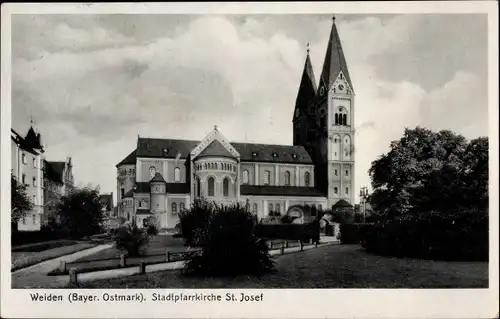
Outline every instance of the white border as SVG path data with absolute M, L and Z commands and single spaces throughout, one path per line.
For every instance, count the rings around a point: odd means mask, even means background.
M 1 171 L 1 253 L 1 317 L 77 318 L 132 317 L 182 317 L 199 318 L 203 317 L 306 318 L 320 317 L 345 318 L 487 318 L 498 317 L 498 196 L 498 74 L 498 4 L 493 1 L 478 1 L 460 2 L 449 1 L 445 2 L 332 2 L 258 3 L 189 3 L 63 4 L 2 4 L 1 101 L 1 144 L 2 150 Z M 12 290 L 10 267 L 10 227 L 9 222 L 10 190 L 8 173 L 10 169 L 10 129 L 11 110 L 10 15 L 15 13 L 47 14 L 80 13 L 125 13 L 144 14 L 148 13 L 241 14 L 277 14 L 386 13 L 487 13 L 489 30 L 488 44 L 489 48 L 488 68 L 489 86 L 490 194 L 490 285 L 490 289 L 450 289 L 446 290 L 388 289 L 371 289 L 255 290 L 266 295 L 265 301 L 257 304 L 237 304 L 200 302 L 191 304 L 147 303 L 142 304 L 134 303 L 123 304 L 103 303 L 72 304 L 66 303 L 33 303 L 29 301 L 29 290 Z M 202 290 L 208 292 L 226 293 L 226 290 Z M 104 290 L 93 290 L 88 293 L 101 294 Z M 176 289 L 177 293 L 194 291 Z M 66 294 L 69 290 L 57 290 Z M 235 290 L 249 292 L 252 290 Z M 168 290 L 159 289 L 162 293 Z M 121 290 L 106 290 L 111 292 Z

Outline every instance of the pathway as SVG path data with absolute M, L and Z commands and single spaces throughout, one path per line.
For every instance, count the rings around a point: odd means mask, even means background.
M 66 285 L 68 280 L 68 276 L 47 276 L 47 273 L 59 267 L 61 261 L 71 262 L 90 255 L 105 249 L 111 248 L 114 244 L 104 244 L 68 255 L 45 261 L 35 265 L 15 271 L 11 274 L 12 284 L 12 288 L 51 288 L 62 287 Z

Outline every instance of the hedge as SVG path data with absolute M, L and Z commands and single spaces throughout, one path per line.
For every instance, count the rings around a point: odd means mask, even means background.
M 361 229 L 364 225 L 362 224 L 353 223 L 353 224 L 346 223 L 344 224 L 340 224 L 340 242 L 343 244 L 359 244 L 361 241 L 361 237 L 360 233 Z
M 14 246 L 22 245 L 41 242 L 46 241 L 50 241 L 54 240 L 63 239 L 66 237 L 59 232 L 51 230 L 50 228 L 43 227 L 38 231 L 13 231 L 11 234 L 11 245 Z
M 315 242 L 319 241 L 320 235 L 320 226 L 318 221 L 312 221 L 314 222 L 303 224 L 260 224 L 256 225 L 255 230 L 255 235 L 262 238 L 271 239 L 277 239 L 300 240 L 306 242 L 312 239 L 314 243 Z
M 474 210 L 445 213 L 433 212 L 407 215 L 393 220 L 380 223 L 365 225 L 362 234 L 363 245 L 367 252 L 402 257 L 409 257 L 452 260 L 488 260 L 489 246 L 488 213 Z

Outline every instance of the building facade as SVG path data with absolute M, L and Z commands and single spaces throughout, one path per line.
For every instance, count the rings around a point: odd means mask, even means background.
M 173 228 L 179 221 L 178 214 L 198 198 L 205 198 L 220 204 L 242 203 L 260 218 L 267 216 L 272 211 L 284 214 L 293 205 L 308 205 L 320 208 L 330 208 L 341 199 L 354 204 L 354 92 L 334 18 L 319 84 L 316 83 L 308 51 L 297 96 L 293 118 L 293 145 L 273 145 L 230 142 L 216 127 L 200 141 L 145 138 L 138 137 L 136 148 L 117 165 L 117 198 L 119 215 L 129 220 L 135 219 L 139 225 L 148 217 L 155 216 L 162 228 Z
M 61 197 L 62 196 L 68 194 L 74 187 L 73 167 L 71 157 L 67 157 L 66 161 L 44 161 L 44 200 L 44 212 L 42 222 L 42 224 L 46 224 L 57 218 L 57 205 Z
M 39 133 L 35 133 L 34 127 L 30 127 L 27 134 L 24 138 L 11 128 L 11 159 L 12 175 L 16 178 L 17 182 L 26 185 L 26 190 L 28 198 L 32 201 L 33 209 L 19 220 L 17 226 L 19 231 L 35 231 L 40 229 L 42 220 L 44 199 L 43 188 L 43 172 L 42 168 L 44 156 L 44 150 L 41 143 L 41 138 Z

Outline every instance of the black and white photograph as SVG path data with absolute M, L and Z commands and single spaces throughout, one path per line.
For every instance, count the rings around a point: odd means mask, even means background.
M 86 303 L 99 316 L 99 307 L 141 306 L 182 302 L 186 310 L 212 301 L 211 315 L 226 304 L 272 307 L 265 294 L 283 291 L 348 292 L 432 291 L 445 293 L 463 289 L 488 292 L 488 310 L 498 306 L 498 267 L 497 247 L 498 241 L 498 103 L 498 51 L 491 52 L 492 19 L 498 27 L 498 15 L 486 10 L 449 12 L 345 12 L 340 5 L 299 12 L 284 3 L 283 13 L 240 3 L 238 10 L 222 9 L 196 12 L 196 6 L 178 3 L 173 10 L 144 9 L 121 12 L 119 3 L 98 11 L 99 6 L 74 4 L 70 12 L 29 10 L 18 13 L 2 8 L 2 59 L 2 108 L 2 290 L 25 292 L 23 306 L 53 301 L 42 306 L 48 311 L 59 301 L 66 308 Z M 339 316 L 331 311 L 319 317 Z M 211 290 L 202 296 L 199 289 Z M 252 315 L 241 311 L 240 318 Z

